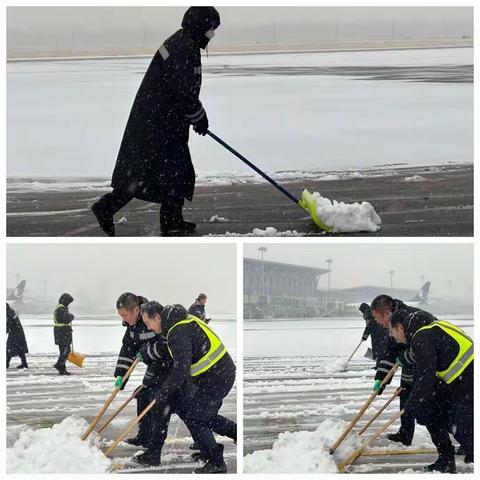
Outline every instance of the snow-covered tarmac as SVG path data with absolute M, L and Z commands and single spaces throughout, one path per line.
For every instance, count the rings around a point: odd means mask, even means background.
M 327 462 L 328 453 L 316 452 L 305 451 L 305 463 L 298 462 L 299 446 L 322 441 L 326 433 L 314 432 L 325 420 L 331 420 L 333 429 L 336 423 L 351 420 L 372 392 L 374 371 L 373 362 L 362 357 L 370 343 L 365 343 L 344 372 L 345 361 L 361 337 L 364 324 L 361 318 L 304 319 L 250 321 L 245 323 L 244 394 L 244 455 L 248 456 L 244 461 L 244 468 L 254 473 L 269 467 L 269 461 L 276 461 L 275 451 L 281 447 L 295 451 L 295 458 L 283 464 L 285 469 L 302 467 L 302 471 L 313 472 L 317 466 L 307 463 L 313 458 L 328 473 L 332 467 Z M 419 472 L 425 464 L 434 462 L 436 455 L 412 455 L 360 457 L 348 471 L 354 473 L 376 473 Z M 378 397 L 357 425 L 357 432 L 386 401 L 399 383 L 399 373 L 382 396 Z M 394 401 L 363 435 L 365 439 L 398 411 L 398 402 Z M 408 448 L 433 449 L 426 428 L 417 425 L 413 445 Z M 399 449 L 399 445 L 388 441 L 384 435 L 371 445 L 371 449 Z M 449 320 L 471 332 L 473 326 L 471 316 L 459 316 Z M 462 457 L 457 457 L 457 468 L 459 472 L 473 472 L 473 465 L 464 465 Z M 283 437 L 282 432 L 307 432 L 298 436 Z M 388 429 L 387 433 L 398 431 L 397 421 Z M 261 450 L 267 451 L 253 457 L 248 455 Z M 270 452 L 275 441 L 275 450 Z

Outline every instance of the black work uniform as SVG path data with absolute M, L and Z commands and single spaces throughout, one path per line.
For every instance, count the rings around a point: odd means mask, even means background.
M 119 353 L 116 366 L 113 377 L 124 376 L 136 358 L 136 355 L 144 345 L 156 340 L 159 336 L 148 329 L 139 314 L 139 319 L 135 325 L 131 326 L 125 323 L 126 329 L 122 342 L 122 346 Z M 140 391 L 136 398 L 137 404 L 137 416 L 147 407 L 151 400 L 153 393 L 153 385 L 148 385 Z M 147 442 L 150 436 L 151 424 L 151 415 L 149 411 L 140 421 L 138 427 L 138 437 L 142 442 Z M 148 368 L 143 379 L 148 383 L 148 379 L 150 374 Z M 138 296 L 140 304 L 146 303 L 148 299 Z
M 13 357 L 18 356 L 22 363 L 20 364 L 25 367 L 27 366 L 26 353 L 28 353 L 28 348 L 26 339 L 20 319 L 14 310 L 7 304 L 7 311 L 6 332 L 8 335 L 6 347 L 6 351 L 7 369 L 9 366 L 10 362 Z
M 458 378 L 447 384 L 439 378 L 437 372 L 444 372 L 454 362 L 459 352 L 459 343 L 437 325 L 416 332 L 411 339 L 410 348 L 402 358 L 402 361 L 413 363 L 415 367 L 415 379 L 411 394 L 405 406 L 405 410 L 410 416 L 414 416 L 418 423 L 426 426 L 437 449 L 440 456 L 453 457 L 454 449 L 449 436 L 449 431 L 465 450 L 466 454 L 473 455 L 473 394 L 474 368 L 473 359 Z
M 158 405 L 167 404 L 169 399 L 175 398 L 175 410 L 189 430 L 194 441 L 209 460 L 214 462 L 223 461 L 223 452 L 218 446 L 213 435 L 212 431 L 236 440 L 236 423 L 218 414 L 225 398 L 233 386 L 235 379 L 235 366 L 231 357 L 226 351 L 216 363 L 198 375 L 192 375 L 195 365 L 208 354 L 211 346 L 210 341 L 202 328 L 194 321 L 188 323 L 176 325 L 183 320 L 195 318 L 188 315 L 186 309 L 180 305 L 167 305 L 162 312 L 162 330 L 167 332 L 168 347 L 173 360 L 173 366 L 170 374 L 156 394 Z
M 399 344 L 390 336 L 384 352 L 377 359 L 375 380 L 383 380 L 396 362 L 397 357 L 401 356 L 405 349 L 405 345 Z M 413 385 L 415 369 L 414 365 L 403 362 L 400 385 L 403 389 L 400 395 L 400 410 L 403 409 L 409 397 Z M 437 319 L 433 315 L 423 310 L 409 306 L 399 300 L 395 299 L 392 312 L 399 310 L 404 310 L 410 315 L 414 315 L 416 320 L 419 324 L 425 325 L 430 323 Z M 400 419 L 401 424 L 399 433 L 409 444 L 412 441 L 415 430 L 415 416 L 405 412 Z
M 65 304 L 59 304 L 54 311 L 54 340 L 59 349 L 59 356 L 56 365 L 60 371 L 65 371 L 66 367 L 66 362 L 71 351 L 71 346 L 73 338 L 73 330 L 70 323 L 74 320 L 74 314 L 69 313 L 67 301 Z

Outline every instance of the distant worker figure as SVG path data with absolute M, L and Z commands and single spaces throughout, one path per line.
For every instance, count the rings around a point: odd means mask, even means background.
M 18 356 L 22 363 L 16 367 L 20 369 L 24 368 L 28 368 L 26 357 L 26 353 L 28 353 L 28 347 L 22 325 L 18 316 L 8 303 L 6 303 L 6 311 L 7 315 L 6 328 L 6 332 L 8 335 L 6 347 L 6 358 L 7 368 L 9 368 L 10 362 L 13 357 Z
M 474 377 L 474 342 L 462 329 L 451 323 L 438 319 L 426 325 L 418 315 L 413 315 L 403 310 L 396 310 L 390 318 L 390 331 L 397 342 L 408 346 L 398 360 L 403 364 L 415 365 L 415 376 L 410 395 L 404 406 L 405 414 L 414 417 L 419 424 L 425 425 L 439 454 L 437 461 L 424 467 L 425 471 L 448 473 L 456 473 L 455 450 L 449 436 L 450 432 L 459 443 L 465 455 L 464 463 L 473 463 L 474 459 L 473 417 L 474 413 L 473 389 Z
M 205 308 L 207 301 L 207 295 L 201 292 L 197 297 L 194 303 L 189 307 L 188 312 L 191 315 L 195 316 L 203 321 L 208 324 L 211 319 L 206 317 Z
M 69 306 L 74 300 L 72 296 L 67 293 L 63 293 L 60 297 L 56 308 L 54 312 L 54 340 L 59 349 L 59 356 L 57 362 L 53 367 L 58 371 L 60 375 L 71 375 L 66 369 L 66 362 L 71 351 L 71 346 L 73 339 L 73 331 L 71 323 L 74 319 L 74 315 L 69 312 Z
M 389 334 L 388 330 L 376 322 L 374 318 L 369 305 L 365 303 L 361 303 L 359 309 L 362 314 L 366 324 L 361 340 L 366 341 L 370 336 L 372 348 L 373 360 L 377 360 L 378 358 L 382 358 L 389 342 Z
M 113 215 L 134 198 L 150 202 L 161 203 L 160 220 L 162 235 L 181 235 L 191 233 L 197 228 L 195 223 L 184 221 L 182 213 L 185 198 L 191 201 L 194 193 L 195 175 L 188 146 L 190 124 L 199 135 L 206 135 L 209 125 L 206 112 L 199 99 L 202 77 L 202 70 L 200 49 L 205 49 L 220 24 L 220 15 L 214 7 L 190 7 L 185 13 L 180 29 L 165 41 L 156 52 L 139 88 L 129 116 L 111 182 L 113 191 L 105 195 L 91 207 L 102 230 L 109 236 L 115 236 Z

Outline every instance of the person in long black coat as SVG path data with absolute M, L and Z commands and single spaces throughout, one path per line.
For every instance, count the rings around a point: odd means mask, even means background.
M 57 361 L 53 367 L 58 371 L 60 375 L 71 375 L 66 369 L 66 362 L 71 350 L 71 346 L 73 339 L 73 331 L 71 323 L 74 319 L 74 315 L 69 312 L 69 306 L 74 300 L 72 296 L 67 293 L 63 293 L 60 297 L 56 308 L 54 312 L 54 340 L 59 349 L 59 356 Z
M 6 323 L 6 331 L 8 335 L 6 348 L 7 350 L 6 354 L 7 368 L 9 368 L 10 362 L 13 357 L 18 356 L 22 363 L 16 368 L 28 368 L 28 364 L 26 359 L 26 355 L 28 352 L 28 346 L 22 325 L 18 316 L 8 303 L 6 303 L 7 322 Z
M 208 120 L 206 112 L 199 99 L 202 78 L 200 49 L 205 49 L 215 30 L 221 24 L 219 15 L 215 7 L 190 7 L 185 14 L 180 29 L 165 41 L 156 52 L 147 70 L 134 101 L 126 127 L 111 182 L 113 191 L 105 195 L 91 208 L 104 232 L 111 237 L 115 235 L 113 215 L 134 198 L 150 202 L 161 203 L 160 220 L 162 235 L 179 235 L 193 232 L 196 227 L 195 223 L 183 221 L 182 210 L 185 198 L 191 201 L 194 193 L 195 175 L 188 146 L 190 124 L 199 135 L 206 135 L 208 128 Z

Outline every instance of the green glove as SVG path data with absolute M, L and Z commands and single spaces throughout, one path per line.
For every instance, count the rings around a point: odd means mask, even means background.
M 116 377 L 115 386 L 117 388 L 121 388 L 123 384 L 123 378 L 122 376 L 118 376 Z
M 401 361 L 400 357 L 397 357 L 396 360 L 397 364 L 398 362 L 401 368 L 402 367 L 403 369 L 404 365 L 402 361 Z
M 140 360 L 138 361 L 144 362 L 144 359 L 141 352 L 139 352 L 136 354 L 136 358 Z
M 380 380 L 376 380 L 373 387 L 373 391 L 378 394 L 380 393 L 380 388 L 382 381 Z

